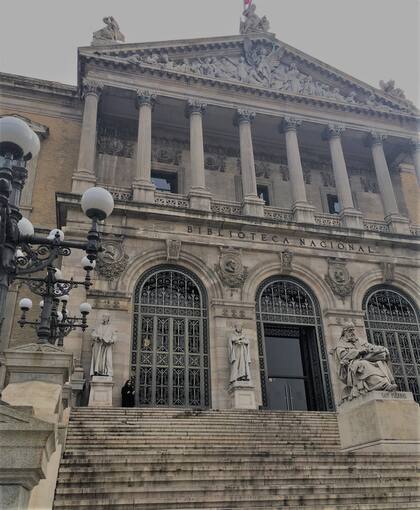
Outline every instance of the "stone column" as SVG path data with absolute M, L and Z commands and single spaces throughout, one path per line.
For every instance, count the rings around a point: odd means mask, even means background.
M 81 135 L 78 164 L 77 170 L 73 176 L 72 191 L 78 193 L 82 193 L 87 189 L 95 185 L 96 181 L 95 168 L 96 151 L 97 129 L 97 117 L 99 100 L 103 87 L 102 83 L 92 80 L 84 80 L 82 87 L 82 99 L 84 99 L 84 108 Z
M 136 156 L 135 179 L 133 183 L 133 200 L 137 202 L 143 202 L 154 203 L 155 197 L 155 187 L 151 180 L 152 141 L 152 112 L 157 96 L 149 90 L 137 90 L 136 105 L 139 111 L 138 128 L 138 136 Z
M 241 171 L 243 194 L 243 214 L 250 216 L 255 216 L 264 217 L 264 201 L 258 197 L 257 190 L 255 167 L 252 138 L 251 125 L 255 117 L 255 112 L 244 109 L 238 109 L 235 116 L 234 124 L 239 127 L 240 149 Z
M 207 107 L 205 103 L 195 99 L 191 99 L 187 101 L 186 110 L 186 115 L 190 122 L 190 187 L 189 192 L 190 208 L 209 211 L 211 210 L 211 193 L 206 190 L 205 179 L 204 152 L 203 129 L 203 116 Z
M 401 216 L 399 212 L 395 195 L 383 146 L 386 136 L 380 133 L 375 132 L 371 132 L 368 138 L 368 144 L 370 145 L 377 179 L 383 205 L 385 216 L 385 221 L 389 224 L 391 232 L 409 234 L 409 226 L 408 219 Z
M 420 139 L 412 138 L 411 143 L 412 155 L 418 184 L 420 187 Z
M 324 132 L 323 138 L 329 141 L 333 169 L 338 197 L 341 209 L 340 214 L 343 226 L 364 229 L 363 220 L 363 214 L 355 209 L 345 160 L 341 140 L 341 134 L 345 131 L 345 127 L 340 125 L 329 125 Z
M 315 223 L 314 212 L 315 208 L 308 203 L 307 198 L 304 179 L 297 134 L 297 130 L 301 123 L 299 119 L 292 117 L 286 117 L 283 121 L 280 130 L 285 133 L 287 159 L 290 179 L 292 199 L 292 208 L 294 219 L 296 222 L 310 223 Z

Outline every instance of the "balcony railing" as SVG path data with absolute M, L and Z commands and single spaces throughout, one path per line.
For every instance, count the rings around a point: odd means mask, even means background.
M 341 222 L 339 217 L 337 215 L 322 213 L 316 213 L 315 216 L 315 222 L 317 225 L 326 226 L 341 226 Z
M 364 226 L 366 230 L 370 231 L 379 232 L 383 233 L 382 232 L 386 233 L 390 232 L 390 229 L 388 224 L 382 221 L 376 220 L 371 220 L 367 219 L 369 220 L 364 220 Z
M 288 209 L 279 208 L 268 206 L 267 205 L 264 209 L 264 217 L 270 220 L 273 220 L 281 222 L 292 222 L 293 220 L 293 216 L 292 212 Z
M 155 192 L 155 205 L 163 207 L 179 209 L 189 209 L 190 207 L 188 196 L 166 192 Z M 211 205 L 211 212 L 218 215 L 242 217 L 242 206 L 239 202 L 219 200 L 212 200 Z M 266 206 L 264 209 L 264 218 L 269 221 L 273 221 L 281 223 L 290 223 L 294 221 L 292 212 L 289 209 Z M 341 223 L 340 219 L 337 215 L 322 213 L 315 213 L 315 223 L 320 226 L 327 227 L 340 227 Z M 116 201 L 133 201 L 132 189 L 100 184 L 108 189 Z M 364 227 L 366 231 L 382 233 L 390 233 L 390 228 L 386 222 L 372 219 L 364 219 Z M 420 236 L 420 225 L 410 225 L 410 231 L 413 236 Z

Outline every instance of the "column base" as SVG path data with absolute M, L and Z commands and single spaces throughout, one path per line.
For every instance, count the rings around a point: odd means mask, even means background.
M 385 221 L 388 225 L 392 233 L 403 234 L 410 234 L 409 222 L 408 218 L 407 218 L 395 213 L 391 213 L 385 217 Z
M 250 381 L 235 381 L 230 384 L 228 391 L 231 397 L 231 407 L 234 409 L 257 409 L 256 401 L 255 396 L 255 389 L 253 383 Z
M 134 181 L 133 186 L 133 201 L 136 202 L 151 203 L 155 203 L 155 194 L 156 188 L 154 184 L 148 181 Z
M 73 175 L 72 180 L 72 193 L 82 194 L 88 189 L 96 185 L 96 176 L 90 172 L 82 169 L 78 169 Z
M 359 211 L 355 209 L 349 208 L 341 211 L 339 216 L 341 221 L 342 226 L 349 228 L 358 229 L 364 230 L 364 214 Z
M 292 207 L 292 212 L 294 221 L 300 223 L 308 223 L 315 224 L 315 207 L 306 202 L 295 202 Z
M 202 188 L 191 188 L 188 195 L 191 209 L 201 210 L 206 211 L 211 211 L 211 200 L 212 196 L 210 192 Z
M 420 409 L 410 392 L 386 392 L 374 391 L 359 397 L 351 401 L 342 403 L 338 410 L 338 422 L 341 446 L 344 451 L 383 452 L 420 453 Z
M 112 377 L 108 376 L 93 376 L 90 383 L 90 392 L 88 406 L 93 407 L 102 407 L 107 406 L 112 407 L 112 390 L 114 385 Z
M 246 216 L 260 217 L 264 217 L 264 204 L 265 204 L 264 200 L 257 197 L 253 195 L 248 195 L 244 197 L 242 205 L 242 213 Z

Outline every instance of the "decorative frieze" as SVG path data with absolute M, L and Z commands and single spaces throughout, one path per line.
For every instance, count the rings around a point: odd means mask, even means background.
M 204 56 L 180 59 L 168 54 L 164 49 L 160 52 L 149 50 L 129 55 L 126 59 L 128 63 L 151 67 L 185 75 L 195 75 L 216 80 L 252 85 L 293 95 L 300 95 L 330 100 L 352 106 L 362 106 L 386 110 L 408 111 L 410 106 L 406 100 L 401 105 L 399 100 L 388 100 L 369 90 L 343 88 L 341 83 L 322 82 L 312 75 L 308 67 L 293 57 L 288 49 L 277 42 L 271 42 L 264 40 L 253 40 L 245 38 L 241 54 L 220 56 Z

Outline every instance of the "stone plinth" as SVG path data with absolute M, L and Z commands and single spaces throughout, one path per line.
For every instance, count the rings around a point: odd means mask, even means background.
M 408 392 L 372 392 L 351 401 L 341 404 L 338 410 L 338 422 L 342 450 L 347 451 L 361 450 L 363 452 L 420 452 L 420 408 L 413 398 L 412 394 Z
M 364 214 L 359 211 L 355 209 L 344 209 L 340 214 L 340 219 L 342 225 L 348 228 L 360 229 L 364 230 Z
M 3 403 L 0 406 L 0 508 L 11 510 L 25 510 L 28 506 L 31 490 L 46 476 L 50 459 L 56 449 L 57 440 L 56 425 L 34 417 L 32 407 L 17 406 L 10 406 Z
M 90 383 L 90 390 L 89 401 L 88 405 L 92 407 L 112 406 L 112 398 L 113 378 L 108 376 L 93 376 Z
M 315 224 L 315 207 L 311 205 L 306 202 L 296 202 L 292 207 L 292 212 L 294 221 L 301 223 L 310 223 Z
M 204 189 L 198 188 L 191 188 L 189 195 L 190 208 L 196 210 L 211 211 L 211 193 Z
M 245 196 L 242 206 L 242 211 L 245 216 L 260 217 L 264 217 L 264 200 L 256 196 Z
M 256 409 L 255 389 L 253 383 L 250 381 L 236 381 L 231 383 L 228 391 L 231 397 L 231 407 L 234 409 Z
M 48 344 L 37 344 L 33 343 L 4 351 L 4 361 L 6 368 L 6 385 L 12 383 L 19 383 L 29 381 L 42 381 L 63 386 L 69 379 L 73 370 L 73 354 L 64 352 L 62 349 Z

